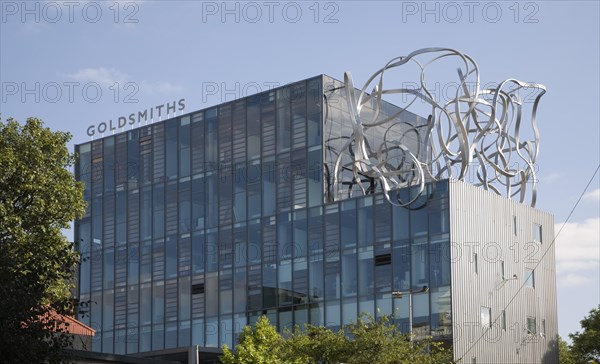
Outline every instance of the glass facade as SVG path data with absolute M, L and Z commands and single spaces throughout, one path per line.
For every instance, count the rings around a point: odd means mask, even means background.
M 360 168 L 362 164 L 356 164 L 356 142 L 353 135 L 353 124 L 344 85 L 341 81 L 324 76 L 324 121 L 325 129 L 323 142 L 325 146 L 324 159 L 325 202 L 336 201 L 367 193 L 383 192 L 381 181 Z M 385 101 L 378 105 L 376 99 L 372 99 L 361 107 L 360 116 L 366 151 L 369 156 L 381 155 L 377 163 L 386 162 L 378 167 L 384 170 L 393 171 L 400 168 L 400 173 L 394 178 L 410 186 L 410 181 L 415 179 L 415 170 L 408 167 L 410 158 L 400 147 L 406 147 L 419 161 L 426 162 L 431 161 L 432 152 L 425 139 L 417 130 L 428 125 L 428 120 Z M 426 174 L 425 180 L 431 178 Z M 356 90 L 356 95 L 361 91 Z
M 80 244 L 79 298 L 89 305 L 79 319 L 97 330 L 91 350 L 118 354 L 133 353 L 198 345 L 204 347 L 232 346 L 245 325 L 253 323 L 264 314 L 281 330 L 306 323 L 336 328 L 356 320 L 361 311 L 377 315 L 393 315 L 404 331 L 408 332 L 408 299 L 392 299 L 391 291 L 416 290 L 428 285 L 429 291 L 413 295 L 413 324 L 415 333 L 449 335 L 451 330 L 448 181 L 431 183 L 412 209 L 392 206 L 377 188 L 332 196 L 327 174 L 331 145 L 343 135 L 343 113 L 333 113 L 323 90 L 336 83 L 324 75 L 252 96 L 78 145 L 77 178 L 85 183 L 86 215 L 76 222 L 76 239 Z M 414 192 L 408 187 L 399 193 L 409 195 Z

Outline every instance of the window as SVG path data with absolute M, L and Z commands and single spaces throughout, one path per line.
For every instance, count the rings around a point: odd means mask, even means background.
M 486 328 L 491 327 L 491 308 L 483 306 L 481 306 L 480 311 L 481 323 L 482 327 Z
M 504 261 L 502 260 L 499 261 L 500 267 L 500 269 L 501 279 L 503 279 L 504 281 L 505 277 Z
M 516 237 L 517 233 L 517 219 L 516 215 L 513 215 L 513 233 Z
M 429 272 L 427 256 L 428 251 L 429 247 L 426 240 L 421 240 L 413 242 L 411 253 L 411 271 L 412 287 L 416 289 L 423 287 L 425 285 L 429 285 Z
M 381 254 L 383 255 L 379 255 L 375 256 L 375 264 L 376 266 L 387 265 L 391 264 L 391 254 Z
M 478 260 L 477 253 L 473 253 L 473 271 L 476 275 L 478 272 Z
M 536 242 L 542 243 L 542 226 L 538 224 L 534 223 L 532 227 L 532 232 L 533 240 Z
M 531 335 L 535 335 L 536 333 L 536 318 L 534 317 L 527 317 L 527 333 Z
M 525 271 L 525 286 L 527 287 L 534 288 L 535 286 L 535 281 L 534 270 L 526 268 Z
M 192 285 L 191 292 L 192 295 L 201 294 L 205 292 L 205 284 L 203 283 L 200 283 Z
M 542 319 L 541 324 L 541 331 L 540 333 L 542 337 L 545 337 L 546 329 L 546 323 L 545 319 Z
M 504 330 L 506 330 L 506 314 L 505 310 L 502 310 L 500 320 L 501 329 Z

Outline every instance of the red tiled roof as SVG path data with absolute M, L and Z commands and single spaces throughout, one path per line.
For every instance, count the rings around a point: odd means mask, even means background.
M 48 314 L 52 316 L 50 317 L 58 321 L 62 321 L 63 323 L 56 325 L 54 331 L 60 331 L 78 335 L 90 336 L 94 336 L 96 331 L 83 323 L 72 317 L 59 314 L 55 310 L 51 310 Z M 68 325 L 65 324 L 68 323 Z

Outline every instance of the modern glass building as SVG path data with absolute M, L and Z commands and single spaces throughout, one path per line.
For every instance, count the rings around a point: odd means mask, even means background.
M 404 331 L 409 332 L 410 313 L 414 335 L 432 335 L 453 345 L 455 358 L 468 362 L 555 362 L 558 353 L 554 341 L 557 332 L 554 251 L 542 256 L 553 235 L 552 216 L 463 182 L 451 180 L 428 181 L 424 192 L 407 208 L 389 202 L 376 179 L 364 173 L 358 180 L 343 162 L 353 156 L 352 148 L 346 148 L 352 134 L 342 83 L 326 76 L 319 76 L 262 93 L 153 123 L 78 145 L 77 178 L 85 183 L 86 215 L 76 222 L 76 241 L 80 242 L 79 300 L 90 305 L 78 319 L 98 331 L 90 349 L 100 352 L 176 358 L 189 363 L 211 359 L 223 343 L 233 347 L 242 328 L 264 314 L 281 330 L 306 323 L 336 328 L 356 320 L 360 312 L 393 316 Z M 419 158 L 427 159 L 427 150 L 418 136 L 392 129 Z M 427 124 L 427 119 L 405 112 L 398 119 L 415 127 Z M 381 142 L 386 129 L 370 128 L 366 139 L 373 145 Z M 415 195 L 415 187 L 406 186 L 393 197 L 406 200 Z M 382 117 L 398 112 L 394 105 L 383 104 Z M 394 291 L 404 292 L 404 298 L 395 298 Z

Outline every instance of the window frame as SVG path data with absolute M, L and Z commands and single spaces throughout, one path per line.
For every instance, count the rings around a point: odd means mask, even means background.
M 537 223 L 533 223 L 532 226 L 532 239 L 533 241 L 541 244 L 542 242 L 543 244 L 543 230 L 542 225 Z
M 536 335 L 537 333 L 537 328 L 536 317 L 529 316 L 528 315 L 527 320 L 526 328 L 528 335 Z
M 525 268 L 525 272 L 524 276 L 525 282 L 525 287 L 535 289 L 535 269 L 527 268 Z
M 545 337 L 546 331 L 546 320 L 544 319 L 541 320 L 540 335 L 543 337 Z
M 492 326 L 492 322 L 491 307 L 484 306 L 480 306 L 480 316 L 481 326 L 484 328 L 489 328 Z M 485 320 L 484 313 L 487 317 L 487 322 L 484 323 L 484 318 Z

